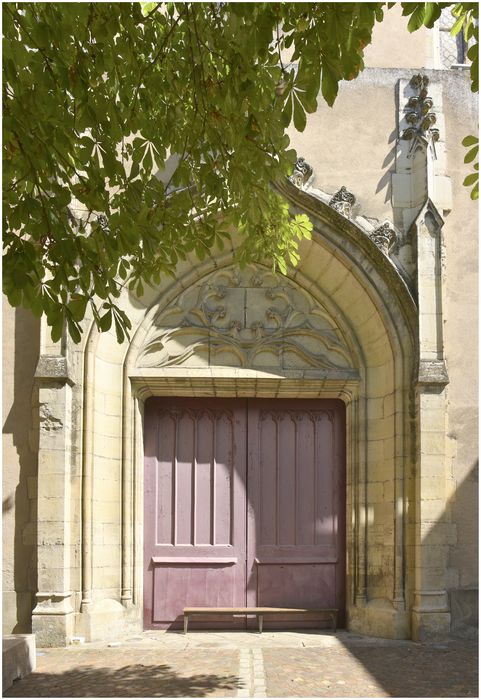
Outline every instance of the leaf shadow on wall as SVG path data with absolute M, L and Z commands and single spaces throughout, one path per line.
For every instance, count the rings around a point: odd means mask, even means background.
M 392 190 L 392 174 L 395 170 L 396 152 L 396 143 L 397 131 L 395 128 L 388 137 L 388 144 L 393 144 L 383 161 L 381 168 L 385 172 L 377 184 L 376 189 L 376 194 L 386 189 L 384 200 L 385 204 L 391 200 Z

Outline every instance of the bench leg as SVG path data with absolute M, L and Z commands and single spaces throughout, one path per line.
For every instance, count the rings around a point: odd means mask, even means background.
M 263 615 L 258 615 L 259 633 L 262 633 L 263 629 Z
M 333 630 L 335 633 L 337 630 L 337 613 L 333 613 L 331 616 L 332 620 Z
M 184 634 L 187 634 L 188 626 L 188 615 L 184 615 Z

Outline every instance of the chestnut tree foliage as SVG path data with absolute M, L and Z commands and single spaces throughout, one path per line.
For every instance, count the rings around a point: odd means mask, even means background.
M 4 43 L 3 118 L 4 177 L 3 205 L 4 223 L 3 288 L 11 305 L 28 307 L 37 316 L 45 314 L 54 339 L 59 339 L 65 326 L 75 342 L 81 339 L 81 323 L 88 309 L 103 332 L 114 325 L 120 343 L 131 324 L 116 302 L 124 286 L 141 296 L 144 284 L 158 285 L 162 275 L 174 275 L 177 262 L 193 251 L 201 261 L 212 248 L 224 246 L 232 229 L 239 231 L 241 242 L 236 252 L 239 263 L 268 258 L 280 272 L 298 261 L 297 244 L 302 237 L 309 237 L 312 226 L 306 216 L 290 217 L 287 205 L 271 186 L 289 175 L 297 158 L 285 130 L 291 123 L 301 132 L 306 126 L 306 115 L 315 111 L 320 98 L 333 105 L 340 81 L 354 79 L 363 67 L 363 50 L 388 7 L 383 3 L 55 3 L 6 3 L 2 3 Z M 449 3 L 406 3 L 410 23 L 429 26 L 431 6 L 445 7 Z M 422 7 L 413 16 L 411 6 Z

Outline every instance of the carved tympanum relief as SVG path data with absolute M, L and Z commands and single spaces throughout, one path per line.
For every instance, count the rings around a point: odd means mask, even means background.
M 197 367 L 213 365 L 253 368 L 318 368 L 332 370 L 353 368 L 350 353 L 339 330 L 325 309 L 300 287 L 281 275 L 277 275 L 259 266 L 252 265 L 241 271 L 234 266 L 215 272 L 183 293 L 157 316 L 147 337 L 138 361 L 138 367 L 160 367 L 186 365 Z

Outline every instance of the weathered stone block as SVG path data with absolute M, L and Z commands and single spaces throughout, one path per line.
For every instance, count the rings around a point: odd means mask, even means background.
M 67 646 L 72 638 L 74 629 L 74 613 L 58 615 L 46 615 L 48 614 L 37 615 L 34 613 L 32 620 L 32 630 L 35 635 L 37 645 L 39 648 L 58 647 Z
M 421 642 L 428 641 L 444 640 L 448 638 L 450 633 L 450 612 L 429 612 L 429 613 L 413 611 L 412 616 L 412 640 Z
M 25 677 L 35 670 L 36 666 L 36 652 L 35 635 L 30 634 L 3 635 L 2 644 L 2 691 L 5 692 L 13 683 L 17 679 Z
M 465 638 L 476 638 L 478 633 L 478 621 L 479 591 L 476 589 L 458 589 L 449 591 L 449 595 L 451 612 L 451 631 L 455 636 Z
M 429 455 L 437 455 L 444 456 L 446 439 L 444 432 L 422 432 L 420 438 L 421 454 L 422 456 Z M 422 465 L 421 470 L 422 472 Z

